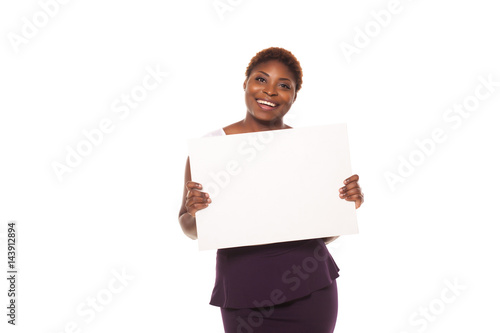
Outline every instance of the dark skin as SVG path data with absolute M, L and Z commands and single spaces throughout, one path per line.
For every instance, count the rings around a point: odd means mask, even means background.
M 293 128 L 283 123 L 283 118 L 289 110 L 297 97 L 296 86 L 293 73 L 287 66 L 276 60 L 270 60 L 256 66 L 244 82 L 243 87 L 245 91 L 245 99 L 247 110 L 245 119 L 223 128 L 226 135 L 273 130 L 288 129 Z M 183 198 L 181 208 L 179 212 L 179 222 L 184 233 L 192 239 L 197 239 L 196 220 L 196 212 L 208 207 L 211 201 L 208 193 L 200 191 L 204 188 L 200 184 L 191 180 L 189 156 L 186 163 Z M 339 198 L 355 202 L 355 209 L 359 208 L 364 201 L 364 196 L 358 182 L 359 176 L 355 174 L 344 180 L 344 184 L 339 190 Z M 265 101 L 275 104 L 275 107 L 268 107 L 257 101 Z M 326 245 L 340 236 L 324 238 Z

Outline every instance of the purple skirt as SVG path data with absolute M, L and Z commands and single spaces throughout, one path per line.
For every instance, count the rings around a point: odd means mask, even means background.
M 333 332 L 337 316 L 337 287 L 335 279 L 339 276 L 339 269 L 321 238 L 223 249 L 217 250 L 216 279 L 210 303 L 220 307 L 226 333 L 288 332 L 329 333 Z
M 236 309 L 234 308 L 221 308 L 222 319 L 225 333 L 276 333 L 280 332 L 293 333 L 332 333 L 335 327 L 337 316 L 337 287 L 335 279 L 331 284 L 324 288 L 317 290 L 306 296 L 276 305 L 272 305 L 268 304 L 261 307 Z

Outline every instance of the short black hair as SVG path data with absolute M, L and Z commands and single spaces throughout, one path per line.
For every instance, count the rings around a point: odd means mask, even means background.
M 296 93 L 299 91 L 302 85 L 302 69 L 299 62 L 295 56 L 289 51 L 285 49 L 278 47 L 270 47 L 259 52 L 252 58 L 246 70 L 245 74 L 247 79 L 248 79 L 252 71 L 258 64 L 271 60 L 277 60 L 287 66 L 294 75 L 296 86 Z

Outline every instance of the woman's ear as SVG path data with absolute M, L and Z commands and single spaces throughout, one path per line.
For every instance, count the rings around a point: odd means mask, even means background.
M 246 90 L 246 87 L 247 81 L 245 78 L 243 85 L 243 89 Z

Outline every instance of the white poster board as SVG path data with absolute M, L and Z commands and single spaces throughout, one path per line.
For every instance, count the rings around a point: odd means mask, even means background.
M 188 146 L 192 180 L 201 184 L 212 200 L 208 207 L 196 213 L 199 250 L 245 246 L 358 233 L 355 204 L 339 197 L 339 188 L 344 186 L 343 180 L 352 175 L 346 123 L 229 135 L 188 139 Z

